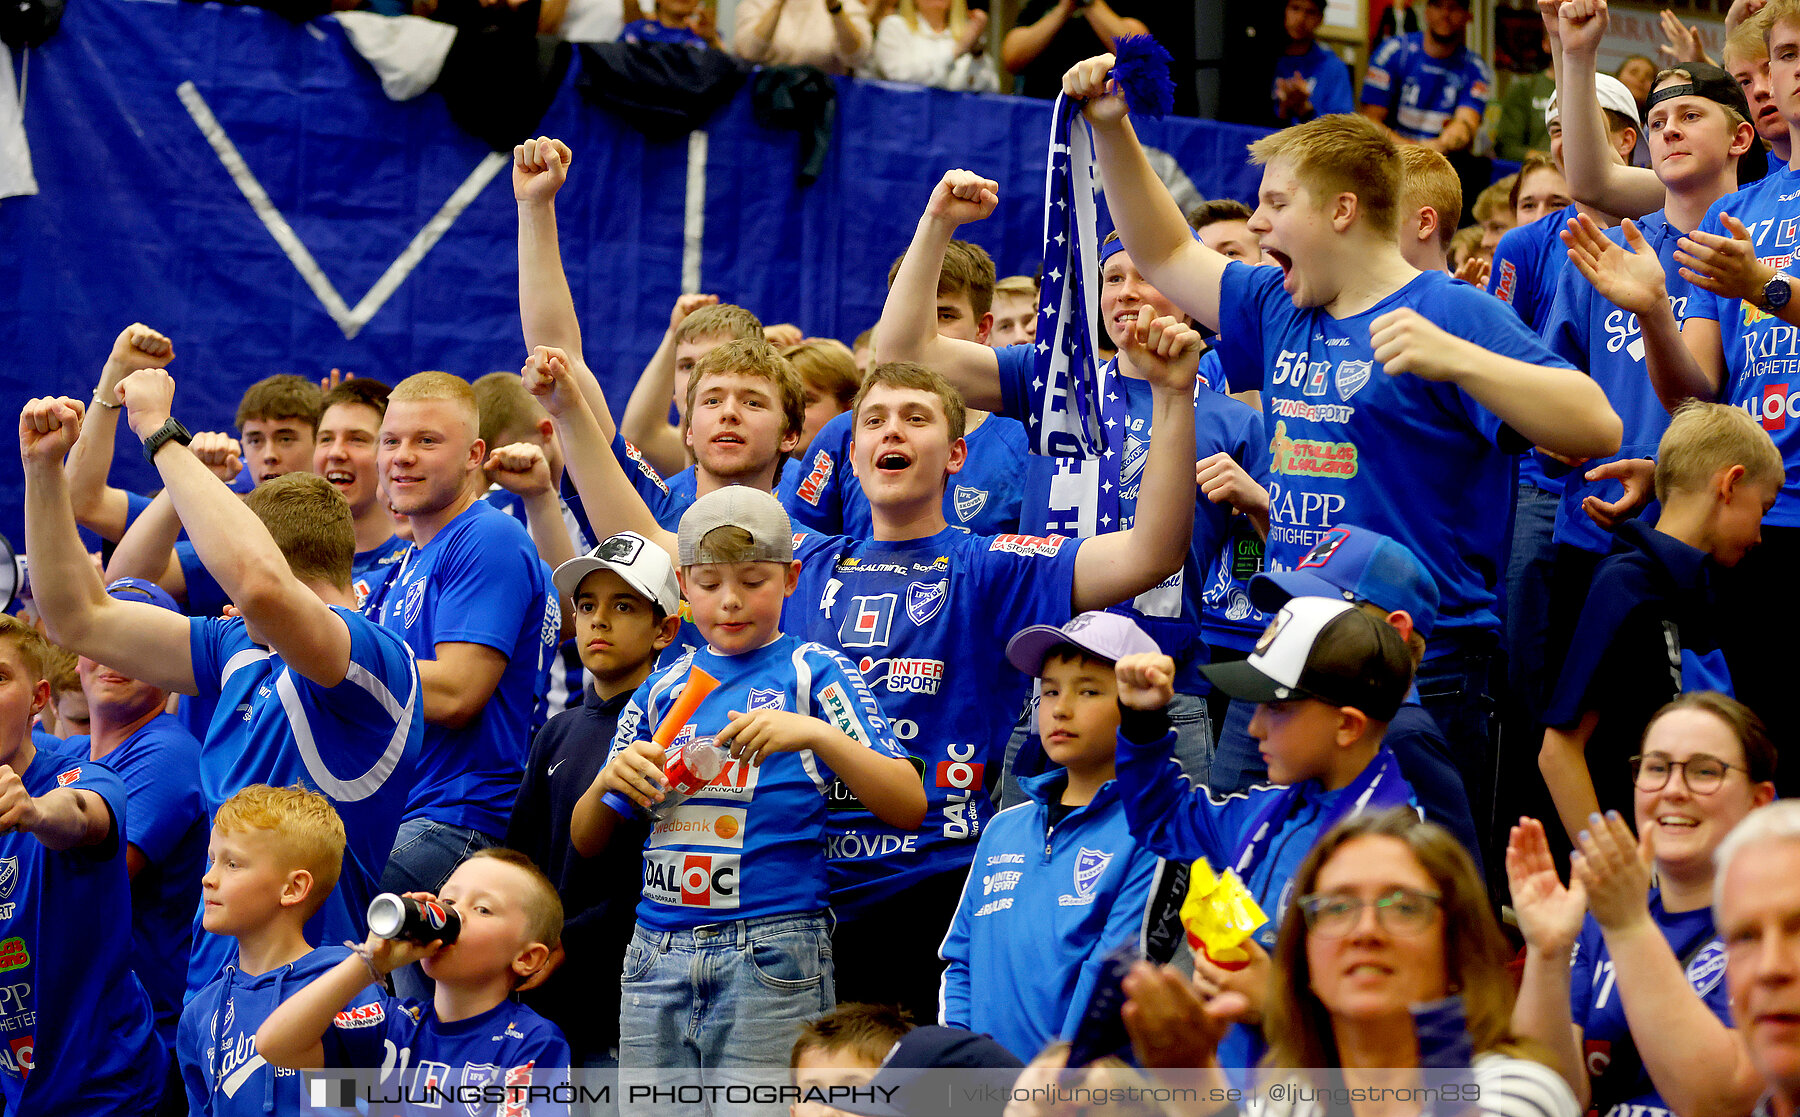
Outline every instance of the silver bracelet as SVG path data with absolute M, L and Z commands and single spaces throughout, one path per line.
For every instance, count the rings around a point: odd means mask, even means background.
M 116 402 L 110 402 L 104 399 L 97 389 L 92 398 L 92 403 L 99 407 L 110 410 L 120 410 L 122 405 Z

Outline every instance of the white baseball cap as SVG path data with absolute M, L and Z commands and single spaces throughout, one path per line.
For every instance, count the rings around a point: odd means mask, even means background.
M 665 615 L 675 615 L 679 609 L 680 593 L 673 563 L 665 550 L 645 537 L 634 532 L 622 532 L 601 541 L 587 555 L 568 560 L 556 568 L 553 577 L 554 586 L 562 596 L 573 599 L 584 577 L 599 570 L 610 570 L 623 579 L 628 586 L 660 608 Z
M 1635 99 L 1628 88 L 1617 78 L 1606 74 L 1595 74 L 1596 98 L 1601 108 L 1617 112 L 1629 119 L 1635 125 L 1641 128 L 1641 121 Z M 1558 93 L 1554 91 L 1545 109 L 1545 121 L 1547 126 L 1560 118 Z

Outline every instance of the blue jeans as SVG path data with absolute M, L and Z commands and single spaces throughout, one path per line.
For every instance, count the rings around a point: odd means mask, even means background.
M 1463 634 L 1434 636 L 1431 647 L 1440 653 L 1426 660 L 1415 678 L 1420 704 L 1435 717 L 1463 781 L 1476 833 L 1483 838 L 1482 861 L 1496 871 L 1504 862 L 1506 828 L 1496 826 L 1497 758 L 1493 681 L 1501 660 L 1494 633 L 1476 631 Z M 1509 774 L 1513 780 L 1542 780 L 1534 767 Z
M 456 867 L 472 853 L 499 844 L 498 839 L 478 831 L 421 818 L 416 818 L 402 823 L 397 831 L 394 846 L 380 881 L 380 891 L 400 893 L 411 891 L 438 893 Z M 434 994 L 434 983 L 414 964 L 392 972 L 395 994 L 404 999 L 428 999 Z
M 1197 783 L 1207 783 L 1214 756 L 1213 731 L 1206 697 L 1177 692 L 1166 709 L 1177 737 L 1173 755 L 1186 775 Z M 1038 774 L 1050 764 L 1036 735 L 1036 695 L 1028 702 L 1007 744 L 997 802 L 1002 810 L 1025 803 L 1026 798 L 1018 782 L 1019 777 Z
M 1553 530 L 1560 496 L 1522 481 L 1517 490 L 1511 547 L 1506 574 L 1503 622 L 1508 659 L 1508 679 L 1512 716 L 1522 728 L 1536 725 L 1547 702 L 1560 655 L 1551 656 L 1548 635 L 1551 612 L 1552 577 L 1558 555 Z
M 705 925 L 687 931 L 661 932 L 638 926 L 628 947 L 621 982 L 620 1057 L 620 1110 L 624 1114 L 706 1113 L 706 1106 L 672 1107 L 668 1101 L 631 1101 L 630 1086 L 725 1086 L 768 1081 L 768 1071 L 784 1071 L 800 1025 L 835 1006 L 835 990 L 828 914 L 816 912 Z M 783 1117 L 785 1105 L 731 1105 L 733 1117 L 740 1113 Z M 743 1071 L 763 1072 L 746 1077 Z

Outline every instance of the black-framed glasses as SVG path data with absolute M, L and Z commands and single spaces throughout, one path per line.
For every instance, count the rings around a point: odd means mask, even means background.
M 1397 887 L 1370 900 L 1347 892 L 1316 893 L 1302 897 L 1298 902 L 1310 930 L 1328 937 L 1344 937 L 1360 924 L 1363 908 L 1374 906 L 1378 923 L 1390 933 L 1402 936 L 1417 935 L 1430 926 L 1441 902 L 1441 894 L 1404 887 Z
M 1731 769 L 1748 773 L 1748 769 L 1705 754 L 1696 754 L 1683 761 L 1676 761 L 1660 753 L 1631 757 L 1634 787 L 1646 792 L 1660 791 L 1667 785 L 1675 769 L 1682 768 L 1682 778 L 1688 790 L 1696 795 L 1707 795 L 1717 791 Z

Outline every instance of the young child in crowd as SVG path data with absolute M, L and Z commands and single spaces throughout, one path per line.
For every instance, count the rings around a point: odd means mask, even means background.
M 1399 150 L 1402 167 L 1399 200 L 1399 241 L 1402 255 L 1410 265 L 1421 271 L 1455 271 L 1450 264 L 1449 255 L 1462 213 L 1462 195 L 1460 179 L 1446 157 L 1433 149 L 1419 145 L 1404 145 Z
M 775 1066 L 795 1026 L 834 1004 L 825 848 L 827 800 L 835 778 L 860 805 L 891 826 L 917 828 L 927 802 L 918 776 L 856 668 L 831 650 L 781 633 L 782 606 L 799 581 L 792 527 L 772 494 L 736 485 L 703 496 L 683 515 L 678 543 L 681 587 L 706 645 L 647 678 L 621 715 L 611 757 L 575 810 L 570 834 L 577 850 L 590 856 L 607 847 L 622 819 L 601 797 L 616 792 L 657 816 L 643 856 L 643 894 L 623 973 L 619 1064 L 628 1071 L 659 1071 L 658 1083 L 729 1084 L 734 1070 Z M 671 760 L 653 736 L 699 671 L 718 681 L 671 743 L 673 749 L 710 741 L 731 756 L 715 778 L 690 797 L 658 809 L 669 793 L 664 770 Z
M 1035 341 L 1039 314 L 1039 283 L 1030 276 L 1014 275 L 995 280 L 992 307 L 994 321 L 987 340 L 996 350 L 1011 345 Z
M 1086 612 L 1062 626 L 1036 625 L 1016 633 L 1007 645 L 1007 657 L 1018 670 L 1039 679 L 1036 729 L 1053 769 L 1021 782 L 1029 802 L 1000 812 L 981 836 L 967 882 L 940 954 L 948 963 L 941 988 L 941 1023 L 987 1033 L 1023 1061 L 1052 1041 L 1069 1037 L 1085 1011 L 1107 954 L 1122 944 L 1143 939 L 1159 859 L 1131 836 L 1113 771 L 1120 715 L 1114 664 L 1128 656 L 1161 655 L 1155 644 L 1131 619 L 1107 612 Z
M 792 1084 L 804 1092 L 818 1091 L 817 1097 L 808 1097 L 790 1106 L 790 1117 L 832 1117 L 842 1111 L 828 1104 L 832 1091 L 866 1086 L 895 1044 L 915 1027 L 906 1011 L 892 1006 L 847 1002 L 802 1026 L 788 1057 Z
M 202 927 L 206 933 L 236 940 L 235 954 L 224 971 L 193 995 L 181 1013 L 177 1050 L 190 1113 L 199 1117 L 256 1117 L 300 1112 L 301 1076 L 259 1058 L 254 1041 L 258 1029 L 283 1000 L 351 955 L 341 944 L 311 945 L 303 929 L 336 886 L 347 840 L 341 819 L 325 797 L 299 786 L 283 788 L 251 784 L 222 803 L 212 824 L 208 846 L 209 867 L 202 881 Z M 345 1004 L 326 1040 L 335 1043 L 337 1029 L 351 1030 L 379 1023 L 384 1013 L 378 994 L 362 990 Z
M 1720 629 L 1714 583 L 1719 568 L 1734 568 L 1761 539 L 1762 520 L 1774 504 L 1786 477 L 1779 453 L 1766 432 L 1740 407 L 1692 402 L 1677 411 L 1657 448 L 1656 491 L 1663 513 L 1654 528 L 1632 519 L 1618 525 L 1614 553 L 1599 564 L 1549 707 L 1539 764 L 1569 838 L 1587 828 L 1589 816 L 1600 810 L 1631 810 L 1631 790 L 1616 779 L 1594 780 L 1592 773 L 1619 772 L 1634 753 L 1654 712 L 1686 690 L 1729 689 L 1720 657 Z
M 255 1033 L 255 1051 L 275 1066 L 297 1069 L 326 1067 L 379 1068 L 408 1099 L 430 1100 L 433 1087 L 504 1086 L 507 1101 L 483 1112 L 568 1113 L 567 1103 L 552 1100 L 555 1087 L 569 1083 L 570 1051 L 559 1030 L 532 1010 L 511 1000 L 515 991 L 542 969 L 558 946 L 564 913 L 555 887 L 526 856 L 499 846 L 478 850 L 454 870 L 439 896 L 413 892 L 413 899 L 438 902 L 458 915 L 461 930 L 453 944 L 385 939 L 371 933 L 361 946 L 297 992 L 287 995 Z M 432 999 L 402 1001 L 376 991 L 372 1002 L 358 1004 L 389 972 L 417 962 L 436 983 Z
M 535 739 L 506 833 L 506 843 L 543 866 L 565 902 L 564 961 L 525 1001 L 563 1030 L 579 1066 L 615 1065 L 618 1036 L 617 978 L 632 931 L 634 907 L 641 884 L 641 849 L 649 829 L 638 820 L 624 821 L 605 851 L 592 858 L 579 857 L 570 841 L 573 810 L 601 770 L 625 705 L 679 630 L 679 589 L 673 564 L 665 551 L 634 533 L 622 533 L 602 541 L 588 554 L 557 567 L 555 585 L 574 611 L 574 644 L 592 681 L 580 706 L 554 716 Z

